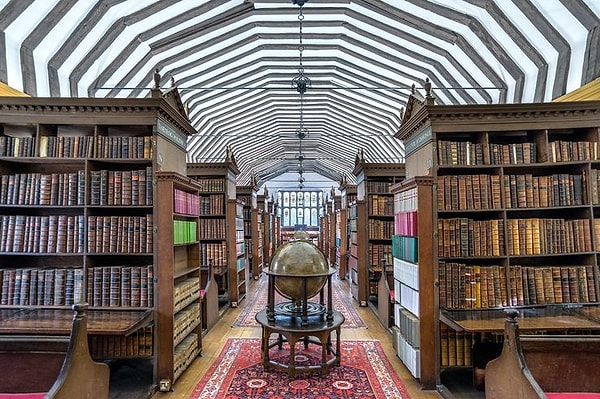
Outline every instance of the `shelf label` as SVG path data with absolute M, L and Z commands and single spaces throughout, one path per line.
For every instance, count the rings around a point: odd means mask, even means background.
M 404 143 L 405 145 L 405 156 L 413 152 L 421 146 L 432 139 L 432 130 L 431 126 L 424 127 L 424 129 L 417 133 Z
M 186 150 L 187 140 L 186 136 L 182 134 L 176 130 L 168 124 L 160 119 L 157 119 L 157 130 L 158 134 L 167 139 L 176 145 L 181 149 L 185 151 Z

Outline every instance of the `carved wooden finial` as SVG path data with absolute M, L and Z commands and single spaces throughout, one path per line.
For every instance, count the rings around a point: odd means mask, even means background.
M 158 68 L 156 68 L 153 76 L 154 80 L 154 87 L 155 89 L 159 89 L 160 88 L 160 84 L 161 76 Z
M 415 94 L 416 92 L 416 87 L 414 83 L 413 83 L 411 87 L 411 94 Z
M 401 107 L 400 110 L 400 118 L 401 120 L 404 119 L 404 114 L 405 110 L 404 107 Z
M 430 78 L 426 78 L 424 86 L 426 94 L 426 97 L 431 97 L 431 93 L 432 85 L 429 79 Z

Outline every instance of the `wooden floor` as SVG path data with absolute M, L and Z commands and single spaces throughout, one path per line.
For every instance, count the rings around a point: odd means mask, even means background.
M 241 302 L 240 307 L 228 309 L 217 323 L 203 338 L 203 353 L 177 381 L 172 392 L 165 393 L 157 392 L 152 399 L 187 399 L 199 381 L 212 363 L 217 357 L 228 338 L 233 337 L 252 337 L 261 338 L 261 329 L 257 327 L 232 327 L 244 306 L 248 305 L 248 299 Z M 436 391 L 422 391 L 417 380 L 414 379 L 395 354 L 392 345 L 392 336 L 382 325 L 369 308 L 361 307 L 354 301 L 359 314 L 368 328 L 342 328 L 341 339 L 379 339 L 391 363 L 407 389 L 412 399 L 440 398 L 441 397 Z M 253 282 L 248 297 L 251 298 L 257 282 Z M 343 286 L 348 287 L 344 281 Z

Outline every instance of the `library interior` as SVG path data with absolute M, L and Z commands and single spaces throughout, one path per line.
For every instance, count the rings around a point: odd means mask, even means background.
M 600 90 L 600 0 L 0 0 L 0 365 L 0 398 L 197 399 L 277 398 L 329 399 L 354 398 L 433 399 L 600 398 Z

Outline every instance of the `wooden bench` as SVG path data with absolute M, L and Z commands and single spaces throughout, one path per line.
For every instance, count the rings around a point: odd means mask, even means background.
M 488 363 L 485 369 L 485 394 L 487 399 L 538 398 L 600 398 L 600 336 L 580 335 L 520 335 L 517 320 L 518 312 L 511 309 L 505 322 L 504 341 L 501 355 Z
M 0 363 L 3 367 L 0 377 L 0 399 L 19 398 L 37 399 L 42 398 L 65 399 L 82 399 L 89 398 L 108 399 L 109 379 L 109 368 L 107 364 L 94 362 L 90 355 L 88 345 L 86 303 L 72 306 L 75 312 L 70 337 L 46 335 L 0 335 Z

